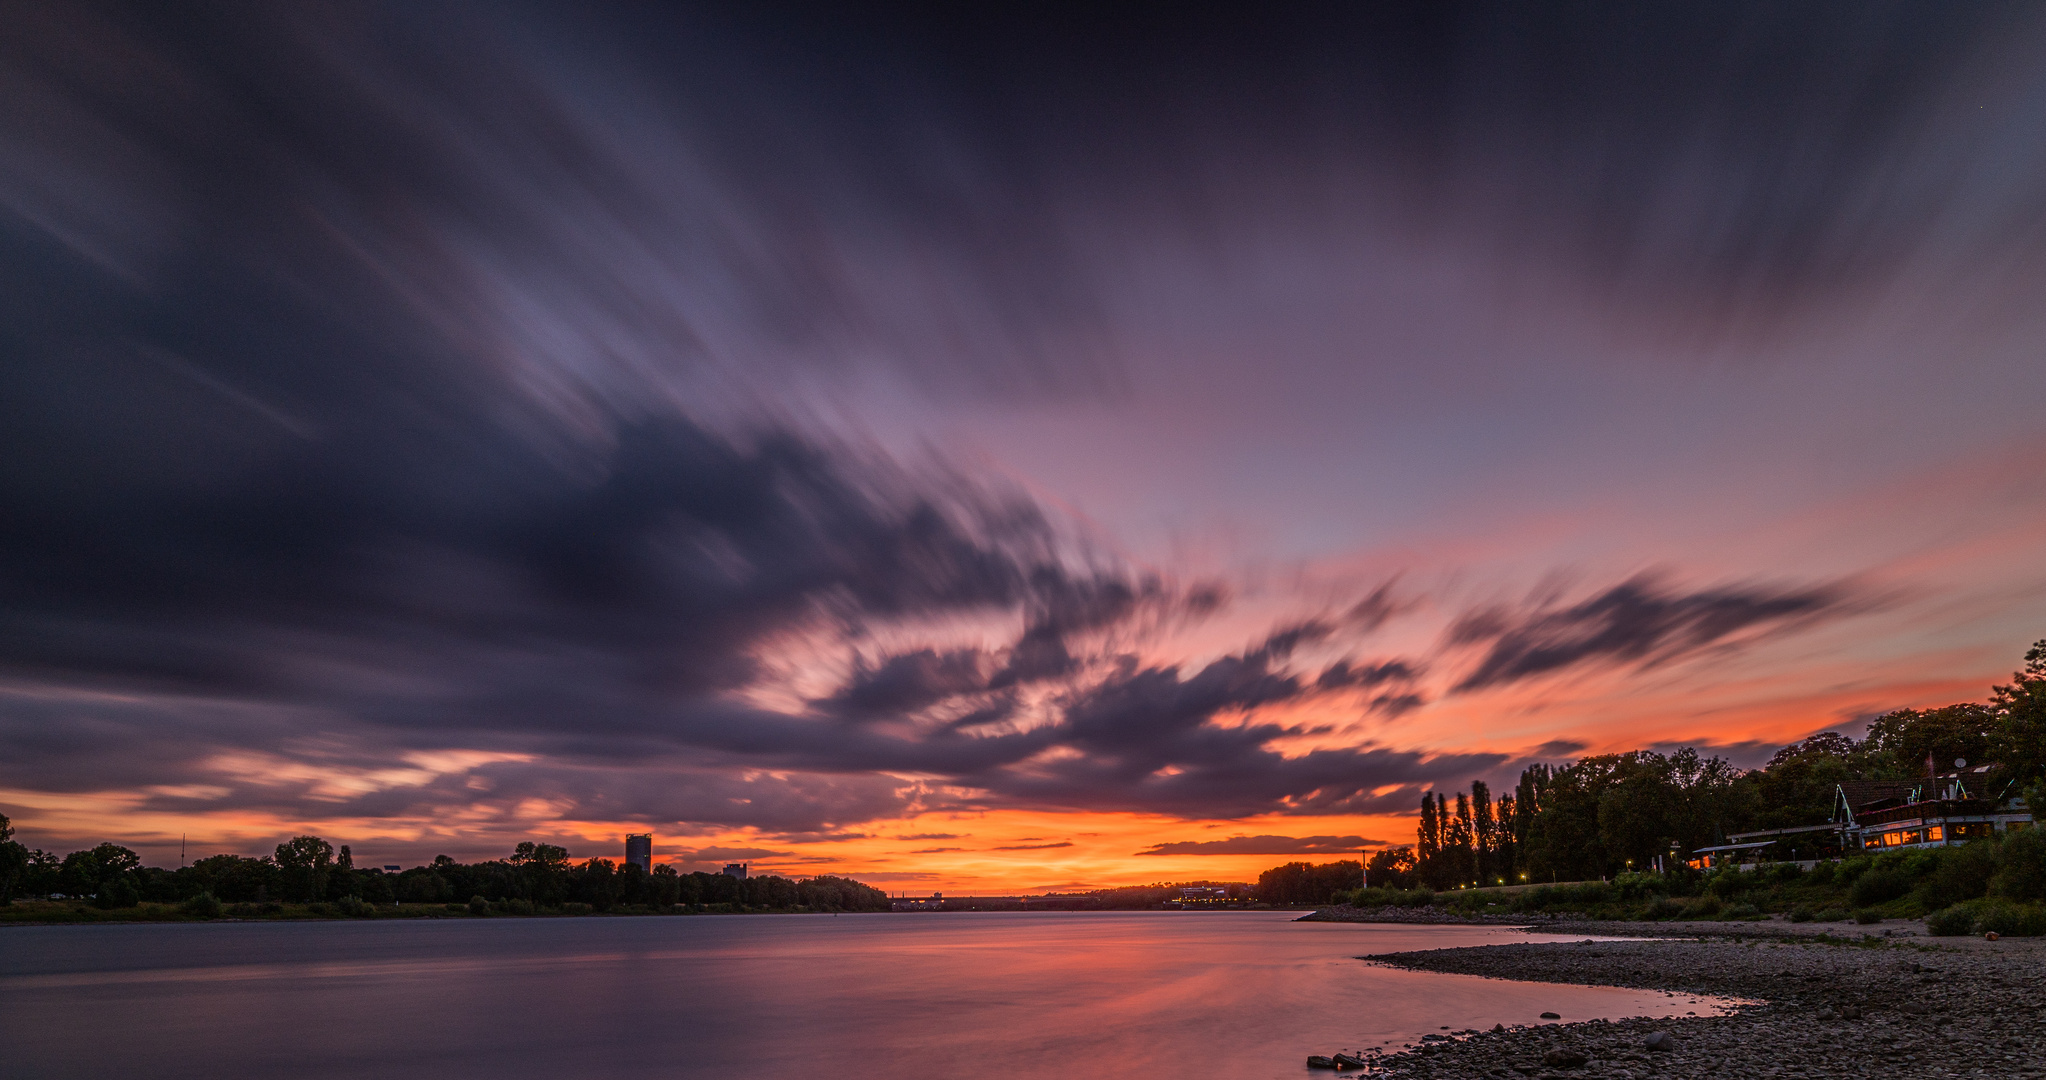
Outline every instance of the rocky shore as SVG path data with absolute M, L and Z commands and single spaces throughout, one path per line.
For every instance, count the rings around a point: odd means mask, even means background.
M 1369 1058 L 1374 1075 L 1432 1080 L 1539 1078 L 1753 1077 L 1765 1080 L 1853 1080 L 1895 1072 L 1919 1078 L 2046 1076 L 2046 941 L 1864 937 L 1851 945 L 1784 933 L 1759 940 L 1652 940 L 1527 943 L 1371 956 L 1360 959 L 1409 969 L 1556 983 L 1625 986 L 1749 1001 L 1722 1016 L 1553 1023 L 1444 1037 Z
M 1346 905 L 1333 905 L 1319 908 L 1295 921 L 1310 922 L 1335 922 L 1522 926 L 1539 925 L 1557 921 L 1561 917 L 1543 913 L 1521 914 L 1468 914 L 1437 906 L 1415 907 L 1392 906 L 1359 908 Z

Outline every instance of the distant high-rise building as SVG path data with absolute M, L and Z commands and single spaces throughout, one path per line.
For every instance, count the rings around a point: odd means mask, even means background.
M 722 873 L 726 876 L 741 880 L 745 880 L 748 876 L 748 864 L 742 863 L 732 863 L 725 866 Z
M 636 864 L 644 871 L 651 873 L 652 833 L 644 834 L 628 834 L 625 843 L 625 861 L 630 864 Z

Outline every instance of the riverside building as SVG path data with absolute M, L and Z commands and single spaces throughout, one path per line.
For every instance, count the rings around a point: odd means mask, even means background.
M 1833 812 L 1828 823 L 1732 834 L 1725 843 L 1696 849 L 1689 865 L 1701 869 L 1732 865 L 1749 869 L 1763 862 L 1794 861 L 1808 868 L 1817 862 L 1856 853 L 1949 846 L 2011 830 L 2034 827 L 2034 812 L 2015 790 L 2015 780 L 1998 764 L 1970 766 L 1958 760 L 1953 771 L 1910 780 L 1845 781 L 1837 785 Z

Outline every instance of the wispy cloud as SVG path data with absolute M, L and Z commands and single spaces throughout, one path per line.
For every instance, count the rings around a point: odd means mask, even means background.
M 1184 841 L 1160 843 L 1134 853 L 1140 855 L 1357 855 L 1363 849 L 1384 846 L 1385 842 L 1356 836 L 1320 836 L 1294 837 L 1268 835 L 1238 836 L 1213 841 Z

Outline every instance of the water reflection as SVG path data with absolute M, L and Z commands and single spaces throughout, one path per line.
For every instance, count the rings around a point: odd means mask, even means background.
M 1016 913 L 15 928 L 0 933 L 0 1077 L 356 1077 L 419 1070 L 441 1078 L 568 1078 L 621 1070 L 660 1076 L 789 1076 L 792 1070 L 849 1079 L 993 1075 L 1023 1080 L 1164 1069 L 1243 1078 L 1300 1077 L 1305 1054 L 1410 1041 L 1426 1031 L 1534 1022 L 1545 1009 L 1576 1019 L 1709 1011 L 1716 1006 L 1654 992 L 1529 984 L 1388 970 L 1352 959 L 1364 953 L 1529 939 L 1500 928 L 1298 924 L 1284 913 Z

